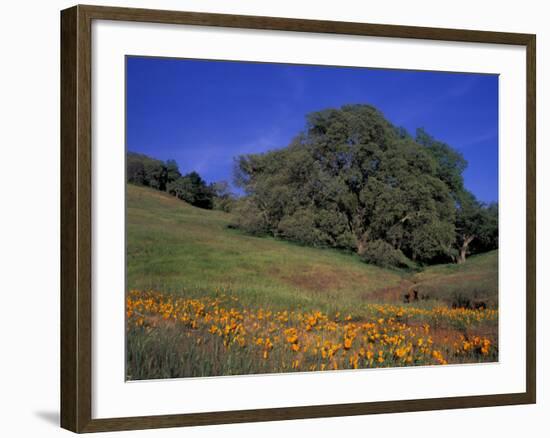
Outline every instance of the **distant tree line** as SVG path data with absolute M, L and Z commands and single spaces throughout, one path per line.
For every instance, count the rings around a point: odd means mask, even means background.
M 145 186 L 168 193 L 197 207 L 207 209 L 217 209 L 228 211 L 232 208 L 234 197 L 230 190 L 228 182 L 223 181 L 209 184 L 195 171 L 182 175 L 176 162 L 172 160 L 162 161 L 145 155 L 132 152 L 127 152 L 127 181 L 133 184 Z
M 410 266 L 411 262 L 426 263 L 453 261 L 463 263 L 468 255 L 498 248 L 498 204 L 482 204 L 464 186 L 463 173 L 467 165 L 462 155 L 448 145 L 435 139 L 422 129 L 418 130 L 414 138 L 403 129 L 394 126 L 374 107 L 367 105 L 347 105 L 339 109 L 331 109 L 309 114 L 305 131 L 297 136 L 288 147 L 259 154 L 237 156 L 235 167 L 235 183 L 245 191 L 236 208 L 236 225 L 247 232 L 258 235 L 270 235 L 312 246 L 340 248 L 357 252 L 365 261 L 383 266 Z

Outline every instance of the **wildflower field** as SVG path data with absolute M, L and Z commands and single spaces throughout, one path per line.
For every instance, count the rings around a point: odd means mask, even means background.
M 365 319 L 358 315 L 325 314 L 319 311 L 272 311 L 264 308 L 252 309 L 242 306 L 237 298 L 223 293 L 200 299 L 188 299 L 156 292 L 131 291 L 127 298 L 128 338 L 128 377 L 134 379 L 286 372 L 291 371 L 310 371 L 480 362 L 497 360 L 498 352 L 494 336 L 483 334 L 498 317 L 497 311 L 440 308 L 426 309 L 388 305 L 366 305 L 365 310 L 369 316 Z M 465 332 L 455 327 L 469 327 Z
M 126 319 L 127 359 L 126 376 L 128 380 L 331 370 L 488 362 L 498 361 L 498 321 L 496 276 L 497 254 L 483 255 L 459 268 L 442 266 L 417 274 L 381 269 L 360 262 L 353 255 L 295 245 L 270 239 L 249 237 L 227 228 L 229 220 L 226 213 L 196 209 L 172 198 L 144 188 L 128 186 L 128 226 Z M 404 303 L 400 296 L 413 280 L 421 292 L 430 291 L 427 299 Z M 452 302 L 458 291 L 468 299 L 485 302 L 479 309 L 460 307 Z

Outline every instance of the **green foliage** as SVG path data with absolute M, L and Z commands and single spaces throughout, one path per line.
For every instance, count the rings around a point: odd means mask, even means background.
M 315 225 L 314 216 L 311 210 L 305 209 L 300 209 L 288 216 L 284 216 L 278 224 L 278 233 L 281 237 L 311 246 L 320 246 L 324 241 L 322 233 Z
M 383 240 L 378 239 L 378 240 L 368 242 L 364 247 L 360 256 L 365 262 L 383 267 L 404 267 L 408 265 L 406 258 L 402 252 Z
M 226 212 L 231 212 L 234 207 L 236 203 L 236 199 L 230 189 L 229 183 L 226 181 L 220 181 L 213 183 L 210 187 L 213 193 L 213 207 L 214 209 Z
M 466 164 L 460 155 L 447 146 L 432 139 L 420 130 L 422 145 L 388 122 L 375 107 L 365 105 L 347 105 L 338 110 L 332 109 L 313 113 L 308 116 L 306 130 L 287 147 L 265 153 L 240 156 L 236 161 L 235 182 L 245 190 L 249 200 L 239 213 L 246 216 L 259 215 L 263 230 L 275 236 L 315 246 L 342 248 L 362 253 L 369 242 L 384 241 L 395 250 L 417 261 L 424 262 L 451 257 L 454 251 L 456 202 L 454 192 L 462 188 L 462 171 Z M 257 232 L 257 222 L 248 219 L 240 224 L 246 232 L 250 223 Z
M 459 152 L 432 137 L 421 128 L 414 139 L 402 128 L 395 127 L 374 107 L 367 105 L 346 105 L 339 109 L 329 109 L 309 114 L 305 130 L 294 139 L 288 147 L 259 154 L 243 155 L 235 158 L 235 183 L 244 190 L 245 196 L 239 199 L 231 193 L 229 183 L 222 181 L 208 185 L 196 171 L 182 176 L 174 159 L 164 162 L 139 154 L 127 153 L 127 181 L 167 192 L 195 206 L 235 213 L 234 225 L 252 235 L 269 235 L 310 246 L 337 248 L 364 254 L 367 246 L 384 242 L 406 259 L 425 264 L 454 260 L 463 264 L 467 255 L 498 248 L 498 204 L 484 205 L 465 189 L 462 174 L 468 164 Z
M 437 173 L 438 178 L 446 184 L 450 190 L 455 200 L 459 198 L 460 194 L 464 191 L 464 186 L 462 174 L 467 166 L 467 162 L 461 153 L 442 142 L 438 141 L 428 134 L 423 128 L 419 128 L 416 133 L 416 142 L 426 148 L 436 160 L 438 164 Z
M 484 219 L 481 226 L 478 231 L 478 238 L 474 246 L 475 253 L 484 252 L 498 247 L 498 241 L 499 237 L 498 228 L 498 222 L 499 218 L 498 213 L 498 203 L 490 203 L 482 207 Z
M 185 175 L 168 184 L 167 189 L 168 193 L 197 207 L 208 209 L 212 209 L 213 207 L 214 192 L 204 181 L 197 172 L 192 172 Z
M 177 197 L 177 198 L 185 201 L 191 204 L 194 199 L 193 191 L 193 187 L 192 183 L 190 179 L 185 177 L 181 177 L 168 184 L 167 191 L 170 194 Z
M 207 209 L 211 209 L 216 205 L 224 211 L 229 211 L 234 200 L 227 183 L 220 183 L 208 186 L 197 172 L 192 172 L 182 176 L 175 160 L 168 160 L 164 162 L 139 153 L 127 152 L 127 181 L 133 184 L 147 186 L 160 191 L 166 191 L 170 194 L 195 206 Z
M 165 164 L 166 172 L 166 179 L 167 183 L 170 183 L 176 180 L 181 177 L 181 172 L 180 174 L 179 168 L 175 160 L 167 160 Z
M 248 233 L 255 236 L 262 236 L 267 235 L 269 228 L 265 217 L 262 212 L 250 198 L 245 198 L 240 200 L 235 206 L 234 211 L 236 214 L 236 221 L 231 225 L 244 230 Z
M 471 193 L 464 191 L 460 197 L 457 211 L 456 228 L 456 241 L 459 249 L 458 262 L 463 264 L 467 254 L 482 252 L 497 248 L 498 246 L 498 205 L 494 203 L 493 204 L 485 205 L 477 201 Z
M 127 181 L 135 184 L 147 186 L 160 190 L 165 190 L 168 179 L 167 169 L 166 165 L 162 161 L 154 159 L 145 155 L 131 152 L 127 152 Z

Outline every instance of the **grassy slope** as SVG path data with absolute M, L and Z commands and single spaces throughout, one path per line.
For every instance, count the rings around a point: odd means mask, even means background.
M 498 307 L 498 251 L 494 250 L 487 253 L 471 256 L 463 265 L 451 264 L 430 266 L 423 271 L 413 276 L 412 280 L 417 284 L 417 290 L 421 293 L 428 294 L 431 298 L 452 302 L 459 296 L 474 301 L 481 301 L 492 307 Z
M 419 308 L 440 305 L 441 301 L 417 301 L 409 306 L 368 306 L 372 302 L 401 303 L 403 292 L 411 287 L 445 301 L 456 291 L 473 296 L 477 290 L 496 291 L 497 252 L 469 258 L 466 264 L 433 266 L 415 275 L 382 269 L 362 263 L 356 256 L 336 251 L 310 248 L 272 239 L 252 237 L 226 227 L 232 216 L 221 212 L 197 209 L 164 193 L 134 186 L 127 186 L 127 281 L 129 289 L 156 290 L 158 299 L 172 300 L 163 292 L 184 293 L 185 297 L 201 297 L 200 303 L 209 303 L 208 296 L 222 289 L 240 298 L 238 303 L 226 298 L 217 314 L 210 307 L 203 313 L 171 308 L 169 319 L 165 315 L 166 309 L 148 311 L 145 304 L 136 304 L 128 324 L 126 358 L 127 362 L 126 375 L 129 380 L 158 378 L 266 373 L 328 369 L 359 367 L 425 365 L 438 362 L 430 349 L 424 352 L 415 347 L 410 363 L 396 357 L 392 344 L 377 340 L 365 342 L 366 329 L 360 324 L 354 325 L 357 335 L 350 350 L 332 350 L 335 356 L 326 358 L 312 346 L 329 341 L 329 345 L 340 345 L 348 332 L 348 322 L 336 316 L 336 311 L 353 316 L 353 321 L 373 321 L 379 332 L 399 333 L 404 345 L 411 345 L 426 334 L 423 323 L 429 323 L 433 349 L 451 363 L 494 361 L 498 359 L 498 321 L 490 316 L 472 324 L 467 310 L 437 310 L 423 314 Z M 313 330 L 307 329 L 301 316 L 292 313 L 289 319 L 282 321 L 271 312 L 265 312 L 261 320 L 253 311 L 258 305 L 270 310 L 320 310 L 331 316 Z M 456 350 L 461 335 L 488 337 L 492 346 L 488 354 L 481 354 L 475 346 L 464 353 Z M 222 320 L 230 308 L 236 308 L 246 328 L 246 335 L 237 334 L 240 324 L 226 334 L 227 320 Z M 372 347 L 378 355 L 383 351 L 383 365 L 365 356 L 353 366 L 349 359 Z M 295 328 L 299 351 L 291 348 L 285 330 L 289 327 Z M 387 317 L 401 311 L 399 324 Z M 190 316 L 198 325 L 189 325 Z M 236 342 L 238 337 L 247 348 Z M 180 319 L 185 313 L 187 322 Z M 272 347 L 266 349 L 268 339 Z M 258 344 L 258 338 L 267 340 Z M 212 327 L 219 331 L 213 334 Z
M 355 310 L 373 291 L 399 284 L 402 278 L 400 273 L 363 264 L 356 256 L 332 250 L 309 248 L 273 239 L 252 237 L 227 228 L 230 218 L 227 213 L 198 209 L 164 193 L 128 184 L 127 191 L 127 280 L 129 289 L 154 289 L 165 292 L 208 293 L 224 288 L 240 298 L 244 304 L 269 306 L 274 309 L 300 306 L 304 308 L 316 308 L 327 311 L 338 310 L 342 311 Z
M 267 306 L 274 309 L 300 307 L 324 310 L 358 311 L 363 302 L 384 301 L 386 295 L 394 302 L 399 302 L 411 279 L 419 293 L 428 295 L 433 299 L 451 304 L 459 295 L 475 302 L 481 300 L 492 307 L 498 305 L 498 250 L 470 257 L 464 265 L 451 264 L 431 266 L 413 276 L 364 264 L 354 255 L 332 250 L 310 248 L 274 239 L 253 237 L 228 228 L 231 216 L 226 213 L 195 208 L 164 193 L 141 187 L 127 185 L 127 280 L 129 289 L 154 289 L 159 291 L 202 295 L 223 289 L 237 295 L 244 304 Z M 416 303 L 431 306 L 430 302 Z

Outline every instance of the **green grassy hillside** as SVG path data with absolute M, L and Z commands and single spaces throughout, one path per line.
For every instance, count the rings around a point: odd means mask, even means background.
M 471 306 L 477 303 L 484 303 L 490 307 L 498 307 L 498 251 L 494 250 L 487 253 L 470 256 L 464 264 L 448 264 L 431 266 L 413 276 L 412 281 L 416 283 L 415 288 L 422 294 L 427 295 L 433 299 L 441 300 L 451 304 L 467 306 L 468 300 Z
M 470 258 L 466 264 L 432 266 L 419 273 L 381 269 L 361 262 L 357 256 L 333 250 L 305 247 L 274 239 L 253 237 L 229 228 L 232 216 L 222 212 L 195 208 L 163 192 L 130 185 L 127 189 L 127 327 L 126 375 L 129 380 L 139 379 L 348 369 L 498 361 L 498 311 L 490 309 L 450 308 L 455 300 L 496 300 L 497 270 L 497 252 Z M 420 297 L 404 305 L 403 295 L 415 289 Z
M 243 303 L 278 308 L 314 308 L 328 311 L 354 309 L 375 291 L 400 284 L 404 274 L 367 265 L 354 255 L 332 250 L 310 248 L 274 239 L 253 237 L 227 227 L 231 219 L 228 213 L 196 208 L 162 192 L 132 185 L 127 185 L 127 288 L 132 289 L 153 289 L 165 292 L 192 294 L 211 294 L 223 289 L 238 297 Z
M 431 266 L 416 274 L 383 269 L 363 263 L 355 255 L 333 250 L 312 248 L 270 238 L 253 237 L 228 227 L 232 215 L 223 212 L 196 208 L 165 193 L 128 184 L 127 192 L 127 289 L 154 290 L 200 296 L 224 292 L 237 296 L 245 304 L 276 309 L 300 307 L 306 309 L 357 311 L 365 302 L 401 302 L 404 293 L 413 288 L 429 299 L 415 304 L 425 306 L 444 303 L 448 305 L 482 302 L 491 307 L 498 306 L 498 251 L 470 257 L 464 265 L 449 264 Z

